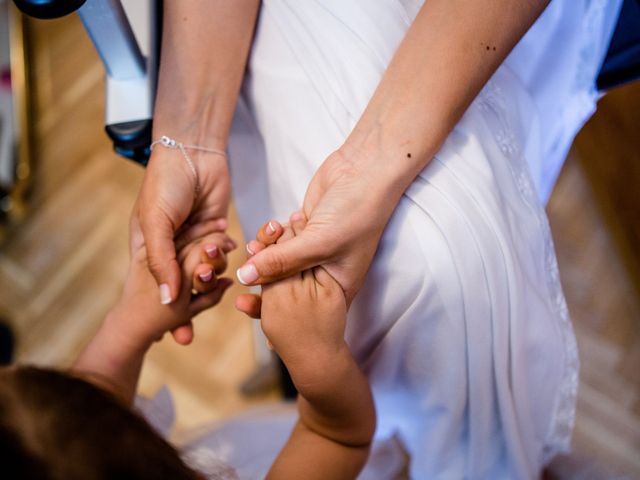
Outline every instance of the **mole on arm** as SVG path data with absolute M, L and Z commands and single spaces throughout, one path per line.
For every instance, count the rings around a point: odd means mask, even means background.
M 407 158 L 411 158 L 411 153 L 407 153 Z

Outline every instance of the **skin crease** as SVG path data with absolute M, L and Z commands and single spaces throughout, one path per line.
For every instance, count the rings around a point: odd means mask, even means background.
M 322 264 L 345 292 L 348 305 L 360 288 L 384 228 L 404 190 L 431 159 L 462 114 L 521 37 L 545 8 L 549 0 L 484 0 L 430 0 L 425 2 L 394 56 L 363 115 L 343 145 L 325 160 L 309 184 L 302 209 L 309 222 L 303 233 L 288 242 L 257 253 L 250 261 L 260 275 L 250 284 L 267 283 Z M 224 149 L 252 37 L 259 2 L 252 0 L 226 1 L 168 0 L 165 4 L 163 46 L 153 135 L 169 135 L 185 143 Z M 174 299 L 181 285 L 173 241 L 175 232 L 189 221 L 189 228 L 203 228 L 226 216 L 229 189 L 227 165 L 194 152 L 193 158 L 200 177 L 201 196 L 193 201 L 193 177 L 177 151 L 157 148 L 152 156 L 134 214 L 148 252 L 148 265 L 158 284 L 168 284 Z M 180 342 L 193 336 L 188 327 L 173 333 Z

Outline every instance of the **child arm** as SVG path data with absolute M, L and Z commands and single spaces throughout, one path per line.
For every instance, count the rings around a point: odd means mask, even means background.
M 356 478 L 368 459 L 371 438 L 375 429 L 375 411 L 368 383 L 346 348 L 344 353 L 334 354 L 327 365 L 316 364 L 318 370 L 324 371 L 327 378 L 309 388 L 300 384 L 292 373 L 293 381 L 301 391 L 298 401 L 299 418 L 287 442 L 272 466 L 267 478 L 348 479 Z
M 298 402 L 299 418 L 287 442 L 272 466 L 267 478 L 275 479 L 282 478 L 355 478 L 366 463 L 375 426 L 375 410 L 368 382 L 356 363 L 344 339 L 346 320 L 346 301 L 341 287 L 321 266 L 263 287 L 262 298 L 246 296 L 236 304 L 246 313 L 260 316 L 263 331 L 286 366 L 299 393 Z M 266 248 L 282 233 L 281 241 L 286 241 L 304 228 L 304 219 L 297 215 L 291 218 L 291 227 L 282 232 L 282 227 L 274 222 L 260 230 L 257 243 L 252 243 L 253 247 Z
M 230 248 L 227 235 L 220 233 L 206 236 L 202 241 L 192 243 L 184 247 L 179 254 L 183 277 L 182 288 L 178 299 L 170 305 L 163 305 L 159 302 L 157 286 L 147 268 L 144 247 L 132 248 L 130 263 L 121 297 L 115 306 L 110 310 L 98 331 L 75 362 L 72 370 L 102 387 L 114 392 L 129 405 L 133 400 L 145 354 L 153 343 L 161 339 L 164 333 L 189 322 L 192 317 L 219 302 L 224 292 L 233 283 L 228 279 L 216 279 L 214 273 L 226 264 L 225 254 Z M 206 252 L 213 245 L 217 245 L 217 255 L 212 259 Z M 203 282 L 200 277 L 205 271 L 209 273 L 209 282 Z M 201 293 L 194 297 L 191 292 L 192 284 Z

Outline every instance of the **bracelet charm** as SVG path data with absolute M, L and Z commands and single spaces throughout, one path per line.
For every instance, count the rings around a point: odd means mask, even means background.
M 185 145 L 163 134 L 159 139 L 152 142 L 150 147 L 151 151 L 157 144 L 167 148 L 178 149 L 181 153 L 189 167 L 194 177 L 195 183 L 194 196 L 197 198 L 200 189 L 199 184 L 199 178 L 197 170 L 193 161 L 187 151 L 188 150 L 195 150 L 222 156 L 226 158 L 227 157 L 226 152 L 222 150 L 203 147 L 196 145 Z

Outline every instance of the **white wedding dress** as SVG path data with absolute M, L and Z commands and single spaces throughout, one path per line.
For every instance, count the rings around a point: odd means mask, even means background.
M 578 382 L 578 361 L 575 340 L 561 289 L 548 223 L 543 208 L 574 136 L 593 111 L 597 97 L 594 82 L 622 3 L 617 0 L 554 0 L 467 110 L 436 156 L 407 189 L 387 227 L 366 280 L 349 313 L 347 340 L 372 384 L 378 413 L 377 441 L 394 438 L 409 453 L 411 478 L 535 478 L 554 455 L 569 448 Z M 343 142 L 364 109 L 393 54 L 421 4 L 419 0 L 264 0 L 230 146 L 230 155 L 234 192 L 245 234 L 251 239 L 260 224 L 273 217 L 283 220 L 301 206 L 308 182 L 323 160 Z M 224 448 L 250 451 L 269 438 L 258 434 Z

